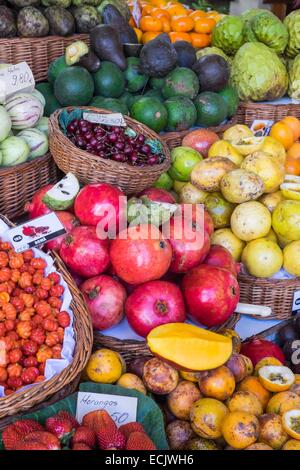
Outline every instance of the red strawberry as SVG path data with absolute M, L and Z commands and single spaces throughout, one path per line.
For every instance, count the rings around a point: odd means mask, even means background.
M 93 450 L 90 447 L 83 443 L 76 443 L 72 448 L 72 450 L 77 451 L 84 451 Z
M 90 447 L 91 448 L 95 446 L 96 442 L 96 437 L 95 432 L 91 429 L 85 426 L 81 426 L 76 429 L 72 439 L 72 444 L 83 443 Z
M 35 431 L 25 436 L 24 441 L 24 442 L 35 441 L 40 443 L 46 446 L 48 450 L 60 450 L 60 447 L 61 448 L 59 439 L 54 435 L 46 431 Z
M 16 429 L 13 425 L 10 425 L 6 428 L 5 428 L 2 434 L 3 443 L 6 450 L 14 450 L 21 438 L 21 435 Z
M 24 439 L 25 436 L 35 431 L 43 431 L 43 426 L 35 420 L 29 419 L 24 419 L 11 424 L 3 431 L 2 437 L 5 449 L 7 450 L 11 450 L 15 449 L 17 444 Z
M 105 450 L 109 450 L 116 449 L 120 450 L 125 448 L 126 440 L 125 436 L 119 430 L 111 417 L 105 410 L 101 410 L 101 417 L 99 416 L 97 420 L 94 424 L 94 431 L 96 432 L 98 444 L 101 449 Z
M 46 430 L 53 434 L 65 443 L 72 435 L 73 427 L 69 420 L 67 419 L 62 418 L 57 415 L 50 417 L 46 420 L 45 424 Z
M 27 419 L 23 420 L 15 421 L 14 425 L 17 431 L 23 435 L 24 436 L 32 432 L 37 431 L 43 431 L 44 429 L 42 425 L 36 421 L 32 419 Z
M 132 431 L 133 432 L 145 432 L 144 428 L 141 423 L 135 422 L 131 422 L 124 425 L 120 426 L 119 430 L 123 433 L 127 440 Z
M 79 424 L 75 417 L 68 412 L 69 411 L 64 410 L 60 410 L 56 415 L 64 419 L 69 420 L 72 425 L 75 429 L 79 427 Z
M 156 447 L 152 440 L 149 438 L 145 432 L 132 432 L 129 436 L 129 437 L 126 444 L 126 450 L 156 450 Z
M 87 427 L 95 431 L 101 426 L 102 418 L 102 411 L 104 410 L 98 410 L 87 413 L 85 416 L 84 416 L 82 421 L 82 425 Z
M 22 442 L 18 442 L 20 443 L 16 446 L 15 450 L 32 451 L 42 451 L 40 450 L 46 451 L 48 450 L 47 446 L 41 443 L 34 440 L 30 440 L 32 441 Z

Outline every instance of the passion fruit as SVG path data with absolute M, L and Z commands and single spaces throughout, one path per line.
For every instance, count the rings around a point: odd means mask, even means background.
M 196 383 L 198 383 L 199 377 L 199 373 L 197 372 L 179 371 L 179 374 L 182 379 Z
M 122 387 L 135 390 L 146 395 L 147 391 L 142 381 L 137 375 L 130 373 L 126 373 L 122 375 L 121 375 L 116 384 Z
M 280 392 L 288 390 L 294 382 L 295 378 L 293 372 L 287 367 L 281 365 L 279 366 L 264 366 L 259 369 L 258 373 L 259 379 L 264 388 L 272 392 Z
M 194 402 L 201 398 L 201 394 L 197 386 L 193 382 L 189 381 L 180 381 L 177 386 L 167 397 L 167 404 L 169 409 L 173 415 L 177 418 L 181 420 L 185 420 L 189 421 L 191 408 Z
M 249 413 L 259 417 L 263 412 L 262 404 L 261 403 L 257 396 L 250 392 L 244 391 L 238 391 L 233 394 L 231 398 L 227 401 L 227 405 L 230 412 L 239 411 Z
M 238 391 L 247 391 L 253 393 L 260 401 L 263 407 L 263 409 L 265 409 L 270 399 L 271 395 L 271 393 L 264 388 L 257 377 L 253 376 L 249 376 L 244 379 L 238 384 Z
M 255 443 L 245 448 L 244 450 L 262 451 L 269 450 L 273 450 L 272 447 L 271 447 L 266 444 L 262 443 L 258 442 L 260 443 Z
M 186 444 L 191 438 L 195 436 L 195 435 L 190 424 L 186 421 L 175 420 L 169 424 L 166 428 L 166 433 L 168 442 L 171 450 L 182 450 Z
M 128 366 L 128 372 L 129 372 L 136 375 L 141 378 L 142 378 L 143 374 L 143 371 L 145 363 L 151 358 L 149 357 L 140 357 L 136 359 L 132 360 Z
M 293 409 L 288 411 L 283 414 L 282 419 L 283 426 L 288 435 L 295 439 L 300 440 L 300 410 L 298 409 Z
M 235 353 L 234 352 L 226 363 L 225 366 L 229 368 L 233 375 L 236 383 L 237 383 L 244 379 L 248 374 L 247 368 L 246 364 L 242 355 Z
M 165 395 L 171 393 L 177 386 L 179 379 L 178 371 L 168 364 L 156 358 L 152 358 L 145 363 L 143 371 L 143 381 L 147 389 L 153 393 L 160 395 Z
M 295 383 L 290 387 L 289 391 L 290 391 L 297 394 L 299 397 L 300 395 L 300 383 Z
M 288 439 L 288 436 L 283 427 L 281 417 L 273 413 L 265 414 L 259 417 L 259 423 L 260 427 L 259 434 L 259 440 L 264 443 L 270 446 L 274 449 L 280 449 L 285 443 Z
M 237 124 L 224 131 L 223 138 L 223 139 L 230 142 L 233 141 L 238 141 L 244 138 L 251 137 L 255 136 L 254 135 L 252 131 L 251 131 L 249 127 L 243 124 Z
M 259 198 L 264 192 L 264 184 L 261 178 L 257 174 L 253 173 L 241 168 L 228 172 L 224 175 L 221 181 L 220 188 L 224 198 L 232 203 L 238 204 Z
M 206 397 L 215 398 L 215 399 L 223 401 L 230 397 L 233 393 L 235 388 L 235 381 L 234 376 L 229 368 L 225 366 L 223 366 L 207 371 L 201 372 L 199 380 L 199 388 L 201 393 Z
M 206 439 L 199 437 L 192 439 L 188 441 L 184 447 L 184 450 L 210 450 L 219 450 L 218 446 L 216 444 L 213 440 Z
M 284 413 L 293 409 L 300 409 L 300 398 L 297 394 L 290 391 L 280 392 L 275 394 L 269 401 L 266 409 L 267 413 L 275 413 L 281 415 L 285 414 Z
M 228 413 L 227 407 L 221 402 L 217 400 L 210 398 L 202 398 L 193 403 L 190 415 L 192 429 L 193 429 L 195 433 L 201 437 L 208 439 L 214 439 L 218 438 L 222 436 L 222 432 L 221 430 L 223 421 L 225 417 Z
M 242 357 L 246 365 L 247 373 L 248 376 L 251 376 L 253 374 L 253 370 L 254 370 L 252 362 L 250 358 L 246 356 L 241 354 Z
M 265 357 L 259 361 L 256 365 L 254 371 L 254 375 L 258 376 L 258 373 L 259 369 L 265 366 L 281 366 L 282 364 L 277 358 L 273 357 Z
M 271 193 L 279 189 L 284 180 L 284 168 L 269 154 L 263 151 L 259 151 L 247 156 L 241 164 L 241 168 L 247 171 L 252 172 L 256 174 L 260 177 L 264 184 L 264 193 Z
M 227 158 L 221 157 L 215 157 L 211 158 L 207 158 L 203 160 L 196 164 L 192 170 L 191 175 L 191 183 L 198 188 L 205 191 L 212 192 L 218 191 L 220 187 L 220 183 L 223 176 L 228 172 L 236 168 L 236 165 L 232 161 Z
M 245 246 L 245 242 L 241 240 L 233 233 L 231 229 L 227 228 L 223 228 L 215 231 L 211 237 L 211 241 L 212 245 L 219 245 L 225 247 L 231 254 L 236 262 L 239 262 L 241 258 L 242 252 Z
M 239 411 L 235 411 L 231 412 L 224 418 L 222 426 L 222 433 L 224 438 L 229 445 L 237 449 L 244 449 L 257 441 L 259 434 L 259 422 L 256 416 L 252 414 Z
M 256 201 L 250 201 L 238 205 L 234 210 L 231 217 L 231 229 L 236 236 L 242 240 L 248 241 L 263 237 L 268 234 L 271 227 L 271 215 L 267 208 L 262 204 Z
M 291 439 L 287 441 L 282 448 L 282 450 L 300 451 L 300 440 L 292 439 Z

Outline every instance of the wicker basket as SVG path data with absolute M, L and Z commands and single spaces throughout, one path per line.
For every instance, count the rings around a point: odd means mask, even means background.
M 275 319 L 284 320 L 292 317 L 292 308 L 294 293 L 296 290 L 300 290 L 300 278 L 286 280 L 272 279 L 263 279 L 254 277 L 244 273 L 240 273 L 238 277 L 240 288 L 240 302 L 248 303 L 250 304 L 267 306 L 272 309 L 272 315 L 267 318 L 270 319 Z M 256 316 L 257 319 L 264 320 L 265 318 L 260 316 Z
M 275 122 L 280 120 L 289 115 L 294 116 L 300 119 L 300 104 L 273 104 L 251 103 L 253 102 L 246 103 L 242 102 L 244 103 L 240 103 L 237 114 L 238 123 L 247 124 L 245 125 L 251 126 L 254 120 L 271 120 Z
M 190 132 L 195 129 L 191 129 L 187 130 L 178 132 L 167 132 L 161 135 L 161 139 L 167 144 L 170 150 L 177 147 L 182 145 L 182 141 L 184 137 L 190 133 Z M 230 121 L 229 121 L 225 124 L 214 127 L 205 128 L 205 130 L 208 130 L 216 133 L 221 134 L 227 129 L 236 124 L 238 119 L 236 114 Z
M 47 406 L 63 398 L 73 392 L 77 388 L 81 373 L 85 366 L 91 353 L 93 338 L 93 332 L 90 317 L 81 294 L 63 263 L 57 254 L 53 254 L 56 267 L 69 287 L 72 297 L 71 307 L 74 315 L 74 327 L 76 338 L 76 343 L 73 362 L 61 372 L 49 380 L 39 383 L 34 386 L 0 399 L 0 430 L 7 425 L 11 417 L 22 412 Z M 6 218 L 0 215 L 1 219 L 8 224 L 12 225 Z
M 12 219 L 21 216 L 24 212 L 24 204 L 31 199 L 35 192 L 43 186 L 48 184 L 57 182 L 59 178 L 59 173 L 54 161 L 49 153 L 44 156 L 22 164 L 12 167 L 0 168 L 0 213 Z
M 51 115 L 49 123 L 49 135 L 50 149 L 57 166 L 65 173 L 72 172 L 84 184 L 103 182 L 111 184 L 120 187 L 127 194 L 135 194 L 152 185 L 164 171 L 168 169 L 170 165 L 170 154 L 167 145 L 162 141 L 163 151 L 166 157 L 165 161 L 161 164 L 144 167 L 140 167 L 132 166 L 126 163 L 120 163 L 93 155 L 76 147 L 63 133 L 60 129 L 58 119 L 62 110 L 58 110 Z M 142 134 L 149 138 L 160 140 L 159 136 L 144 125 L 124 115 L 127 125 L 134 129 L 137 133 Z M 83 107 L 80 109 L 87 109 L 95 113 L 107 114 L 111 114 L 111 111 L 90 107 Z M 67 110 L 75 109 L 72 107 L 68 107 Z
M 39 38 L 22 38 L 0 39 L 0 59 L 6 63 L 15 64 L 23 61 L 27 62 L 32 71 L 36 81 L 42 81 L 47 79 L 47 74 L 49 63 L 58 57 L 64 54 L 66 46 L 77 40 L 81 40 L 89 44 L 89 36 L 85 34 L 81 34 L 68 37 L 50 36 Z
M 125 360 L 128 365 L 132 360 L 133 360 L 143 356 L 153 356 L 147 345 L 146 341 L 130 340 L 121 340 L 114 337 L 104 335 L 98 331 L 94 331 L 94 349 L 105 348 L 111 349 L 120 353 Z M 233 329 L 240 318 L 240 314 L 233 314 L 225 323 L 217 327 L 209 329 L 213 331 L 217 332 L 225 328 Z

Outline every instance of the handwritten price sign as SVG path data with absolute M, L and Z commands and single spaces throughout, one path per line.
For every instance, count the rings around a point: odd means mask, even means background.
M 35 81 L 32 72 L 30 68 L 26 62 L 22 62 L 15 65 L 11 65 L 5 68 L 0 71 L 0 93 L 2 98 L 6 99 L 10 96 L 18 92 L 32 92 L 35 85 Z
M 98 124 L 102 124 L 112 126 L 118 126 L 125 127 L 126 125 L 125 119 L 121 113 L 102 114 L 94 113 L 83 113 L 83 119 L 84 119 L 90 122 Z

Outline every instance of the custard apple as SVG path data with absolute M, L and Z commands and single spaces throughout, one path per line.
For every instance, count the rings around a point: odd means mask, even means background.
M 295 99 L 300 100 L 300 54 L 298 54 L 292 62 L 289 67 L 289 86 L 288 93 L 291 98 Z
M 231 85 L 236 88 L 240 99 L 244 101 L 269 101 L 277 99 L 281 97 L 286 93 L 288 85 L 288 77 L 286 69 L 282 62 L 275 52 L 264 44 L 257 42 L 247 42 L 238 51 L 233 60 L 231 70 Z
M 256 15 L 250 22 L 253 32 L 257 39 L 256 40 L 265 44 L 272 49 L 278 54 L 282 54 L 287 46 L 289 37 L 287 28 L 279 19 L 269 13 L 265 13 Z
M 286 49 L 286 53 L 288 57 L 293 58 L 300 53 L 300 9 L 299 9 L 292 12 L 285 18 L 284 23 L 288 30 L 289 35 L 289 39 L 288 44 Z
M 213 31 L 212 38 L 212 45 L 221 49 L 228 55 L 234 55 L 244 42 L 243 29 L 244 25 L 244 21 L 240 17 L 236 16 L 225 16 L 218 22 Z

